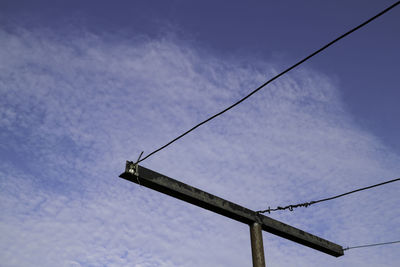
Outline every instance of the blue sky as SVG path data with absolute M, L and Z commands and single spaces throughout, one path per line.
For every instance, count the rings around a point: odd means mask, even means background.
M 94 1 L 1 1 L 0 6 L 0 199 L 0 258 L 4 266 L 251 266 L 250 240 L 247 226 L 117 178 L 124 168 L 125 159 L 135 160 L 142 150 L 149 153 L 205 118 L 234 102 L 297 60 L 390 5 L 393 1 L 339 1 L 328 3 L 317 1 L 162 1 L 121 1 L 117 3 Z M 144 166 L 255 210 L 322 198 L 398 177 L 400 172 L 400 127 L 397 119 L 400 114 L 398 80 L 400 8 L 396 8 L 264 89 L 235 109 L 212 121 L 163 151 L 143 162 Z M 399 240 L 399 185 L 392 184 L 305 209 L 271 214 L 275 218 L 344 246 Z M 264 243 L 267 265 L 277 266 L 399 266 L 400 260 L 397 245 L 347 251 L 344 257 L 335 258 L 264 232 Z

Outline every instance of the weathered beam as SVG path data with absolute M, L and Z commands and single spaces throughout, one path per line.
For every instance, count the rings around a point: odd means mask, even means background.
M 263 230 L 281 237 L 320 251 L 336 257 L 344 255 L 343 248 L 339 245 L 286 224 L 231 202 L 223 199 L 186 184 L 141 166 L 137 165 L 137 170 L 132 162 L 127 162 L 126 171 L 119 176 L 130 181 L 171 196 L 230 218 L 237 221 L 250 225 L 256 222 L 261 224 Z M 135 175 L 137 171 L 138 175 Z

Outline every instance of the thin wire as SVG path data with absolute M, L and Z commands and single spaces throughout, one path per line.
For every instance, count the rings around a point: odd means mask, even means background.
M 269 213 L 272 211 L 284 210 L 288 209 L 292 212 L 294 208 L 303 207 L 307 207 L 314 204 L 322 202 L 331 200 L 348 195 L 357 192 L 365 190 L 384 185 L 390 183 L 395 182 L 400 180 L 400 178 L 396 178 L 396 179 L 391 180 L 377 184 L 370 186 L 358 189 L 345 193 L 331 197 L 315 201 L 312 201 L 298 204 L 290 205 L 283 207 L 278 206 L 277 208 L 272 209 L 269 207 L 268 209 L 264 210 L 257 211 L 257 213 L 264 213 L 268 212 Z
M 344 248 L 343 250 L 347 250 L 357 248 L 362 248 L 369 247 L 378 246 L 391 244 L 400 243 L 400 240 L 396 241 L 388 242 L 380 243 L 370 244 L 366 245 L 356 246 Z
M 324 50 L 338 41 L 369 23 L 382 15 L 392 9 L 400 3 L 398 0 L 397 2 L 380 12 L 376 15 L 369 19 L 347 32 L 343 34 L 314 52 L 293 65 L 274 77 L 269 80 L 235 103 L 205 120 L 188 130 L 171 141 L 150 153 L 143 158 L 138 162 L 140 162 L 145 160 L 154 154 L 165 148 L 176 141 L 197 128 L 211 120 L 217 117 L 241 103 L 248 98 L 260 90 L 267 85 L 280 77 L 291 70 L 295 68 L 306 61 Z

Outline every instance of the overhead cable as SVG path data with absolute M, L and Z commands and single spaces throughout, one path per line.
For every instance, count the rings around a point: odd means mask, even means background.
M 349 247 L 344 248 L 343 250 L 347 250 L 356 248 L 360 248 L 371 247 L 376 246 L 387 245 L 391 244 L 400 243 L 400 240 L 396 241 L 389 242 L 379 243 L 364 245 Z
M 332 200 L 338 198 L 357 192 L 365 190 L 384 185 L 390 183 L 395 182 L 400 180 L 400 178 L 396 178 L 396 179 L 391 180 L 377 184 L 370 186 L 358 189 L 345 193 L 331 197 L 314 201 L 307 202 L 303 203 L 289 205 L 282 207 L 278 206 L 277 208 L 272 208 L 271 210 L 270 206 L 268 209 L 264 210 L 257 211 L 257 213 L 269 213 L 272 211 L 284 210 L 289 209 L 287 210 L 293 211 L 294 208 L 303 207 L 307 207 L 314 204 L 326 201 Z
M 322 47 L 288 68 L 272 78 L 263 84 L 241 99 L 235 103 L 229 106 L 223 110 L 217 113 L 205 120 L 201 122 L 185 132 L 164 145 L 150 153 L 138 161 L 140 162 L 145 160 L 154 154 L 165 148 L 176 141 L 197 128 L 211 120 L 217 117 L 236 106 L 263 88 L 267 85 L 298 66 L 327 48 L 345 37 L 350 34 L 361 28 L 369 23 L 387 12 L 392 9 L 400 3 L 400 1 L 398 1 L 369 19 L 354 28 L 343 34 L 327 44 Z

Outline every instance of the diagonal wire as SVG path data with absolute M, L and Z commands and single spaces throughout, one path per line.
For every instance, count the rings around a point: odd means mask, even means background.
M 360 248 L 371 247 L 376 246 L 387 245 L 391 244 L 400 243 L 400 240 L 396 241 L 389 242 L 379 243 L 364 245 L 349 247 L 343 249 L 343 250 L 347 250 L 356 248 Z
M 264 210 L 257 211 L 257 213 L 264 213 L 268 212 L 269 213 L 272 211 L 284 210 L 289 209 L 287 210 L 293 211 L 294 208 L 303 207 L 307 207 L 314 204 L 321 202 L 332 200 L 338 198 L 357 192 L 365 190 L 384 185 L 390 183 L 395 182 L 400 180 L 400 178 L 396 178 L 396 179 L 391 180 L 377 184 L 370 186 L 358 189 L 328 198 L 321 199 L 316 201 L 312 201 L 303 203 L 289 205 L 282 207 L 279 206 L 276 208 L 271 209 L 270 206 L 268 209 Z
M 369 19 L 352 29 L 338 37 L 306 57 L 272 78 L 235 103 L 205 120 L 201 122 L 185 132 L 159 148 L 150 153 L 140 160 L 138 161 L 140 162 L 145 160 L 154 154 L 165 148 L 176 141 L 197 128 L 211 120 L 217 117 L 236 106 L 263 88 L 267 85 L 298 66 L 311 58 L 345 37 L 366 25 L 395 7 L 400 3 L 400 1 L 398 1 Z

